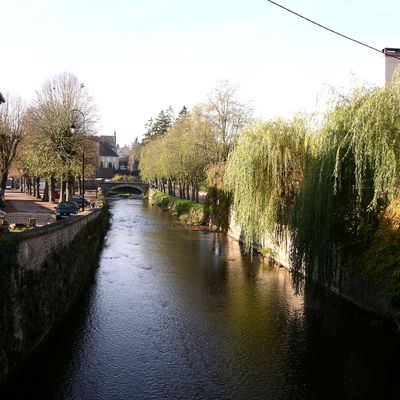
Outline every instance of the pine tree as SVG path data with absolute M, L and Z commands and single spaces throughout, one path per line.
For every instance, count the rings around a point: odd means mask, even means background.
M 184 105 L 178 115 L 177 121 L 178 120 L 184 118 L 189 115 L 189 112 L 186 106 Z
M 164 136 L 165 134 L 175 121 L 174 112 L 170 105 L 167 110 L 161 110 L 155 119 L 150 118 L 148 122 L 145 126 L 146 128 L 146 132 L 144 136 L 143 143 L 145 144 L 154 139 Z

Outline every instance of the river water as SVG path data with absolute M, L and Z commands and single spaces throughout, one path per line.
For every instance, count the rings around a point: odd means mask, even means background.
M 19 399 L 122 399 L 400 399 L 398 362 L 400 354 L 399 337 L 381 327 L 367 324 L 364 317 L 354 309 L 316 293 L 295 295 L 288 272 L 242 254 L 236 242 L 218 234 L 187 230 L 173 225 L 171 218 L 157 208 L 150 208 L 140 200 L 117 200 L 111 203 L 112 223 L 96 273 L 70 315 L 1 398 Z

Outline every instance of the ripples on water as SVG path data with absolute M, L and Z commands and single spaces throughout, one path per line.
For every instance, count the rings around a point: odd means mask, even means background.
M 9 390 L 9 398 L 72 399 L 344 399 L 400 398 L 400 390 L 397 384 L 397 360 L 400 354 L 398 338 L 378 327 L 367 326 L 356 311 L 307 291 L 305 297 L 295 295 L 287 272 L 243 255 L 236 242 L 216 234 L 193 231 L 174 226 L 172 220 L 158 209 L 147 208 L 141 201 L 119 200 L 112 203 L 112 226 L 108 234 L 98 270 L 70 316 Z

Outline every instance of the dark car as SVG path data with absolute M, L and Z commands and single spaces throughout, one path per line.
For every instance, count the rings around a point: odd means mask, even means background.
M 58 220 L 69 217 L 75 215 L 79 212 L 79 208 L 75 202 L 71 201 L 72 202 L 60 202 L 55 209 L 56 217 L 57 221 Z
M 84 203 L 85 207 L 91 205 L 91 202 L 86 198 L 83 199 L 80 195 L 73 195 L 71 201 L 75 202 L 78 206 L 78 207 L 82 207 L 83 200 L 84 200 Z

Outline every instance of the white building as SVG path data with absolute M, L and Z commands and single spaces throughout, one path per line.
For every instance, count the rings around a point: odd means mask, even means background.
M 114 176 L 114 172 L 119 169 L 119 156 L 117 152 L 116 135 L 116 131 L 114 131 L 114 135 L 105 136 L 100 136 L 98 140 L 99 142 L 99 163 L 96 174 L 98 178 L 111 178 Z

